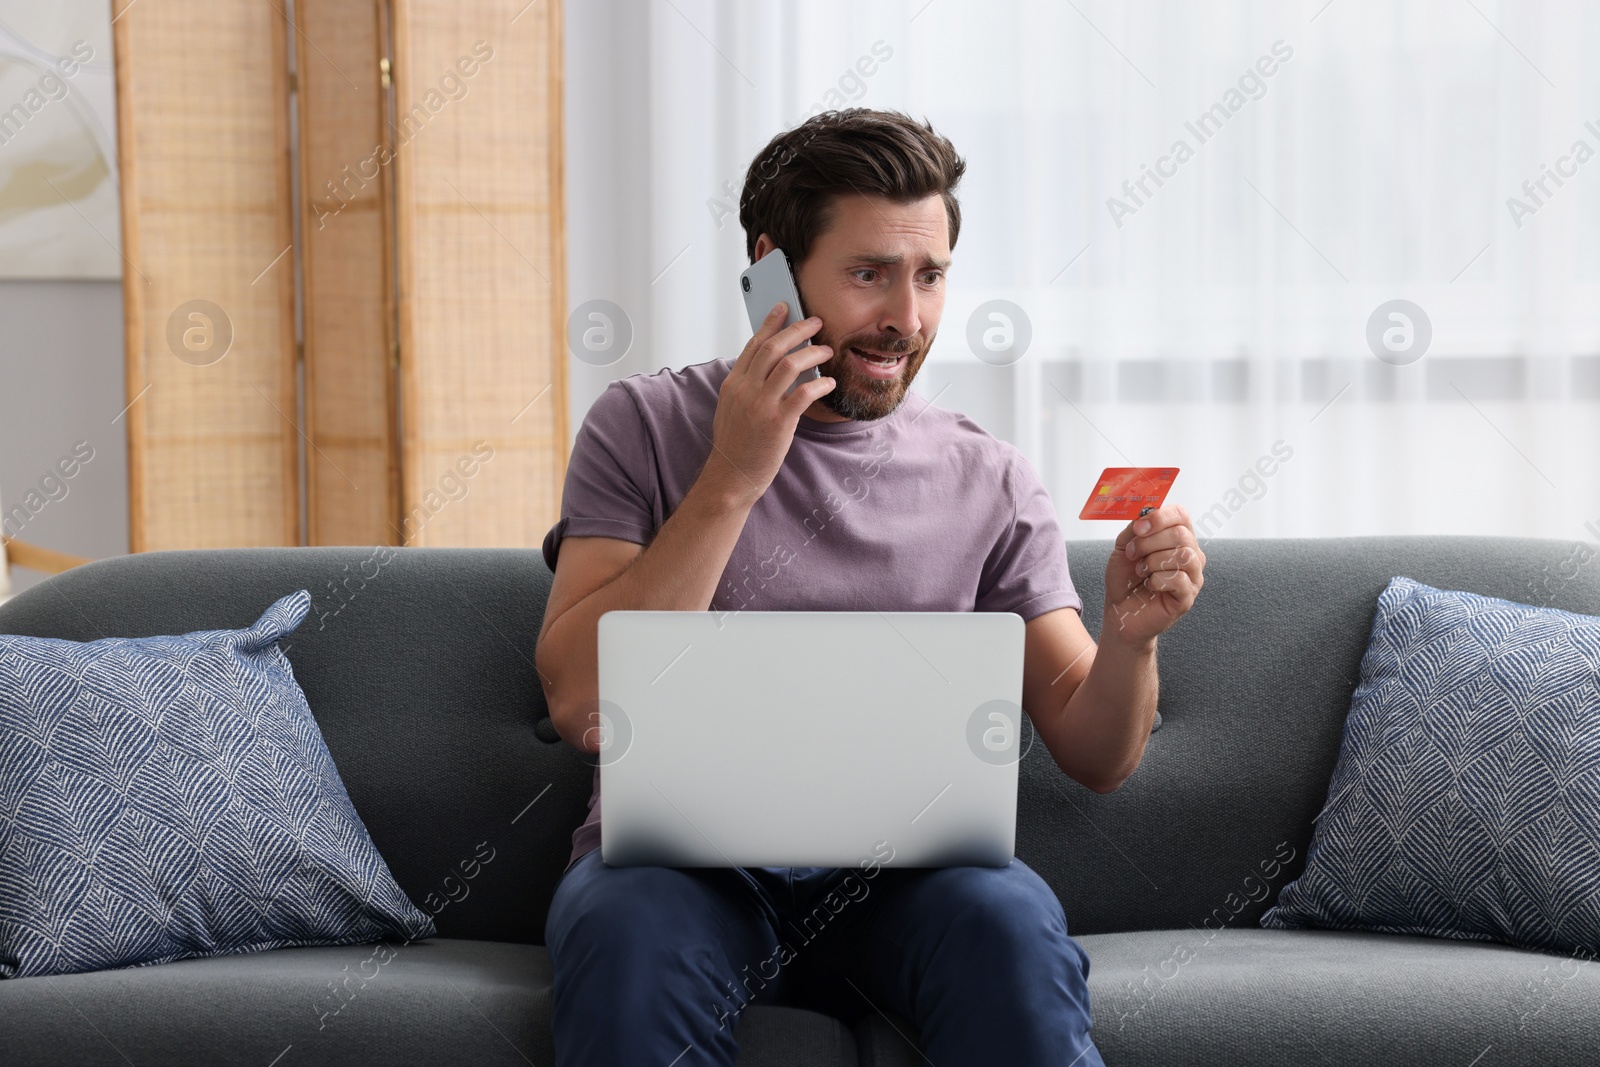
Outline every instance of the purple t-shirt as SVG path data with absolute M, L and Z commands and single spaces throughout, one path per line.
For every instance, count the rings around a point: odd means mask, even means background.
M 1014 612 L 1026 620 L 1063 607 L 1083 608 L 1070 578 L 1063 536 L 1052 504 L 1034 469 L 1014 446 L 996 439 L 966 417 L 910 393 L 894 413 L 881 420 L 824 422 L 802 416 L 778 475 L 750 512 L 711 605 L 713 610 L 962 611 Z M 646 545 L 693 485 L 710 451 L 719 388 L 731 369 L 726 360 L 614 380 L 590 408 L 575 442 L 565 480 L 560 519 L 543 541 L 544 559 L 553 570 L 563 536 L 604 536 Z M 570 864 L 600 844 L 599 768 L 587 819 L 574 833 Z

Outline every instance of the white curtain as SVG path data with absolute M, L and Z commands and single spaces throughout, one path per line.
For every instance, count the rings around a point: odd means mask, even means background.
M 747 263 L 735 206 L 747 163 L 775 133 L 830 105 L 894 108 L 931 121 L 967 159 L 962 225 L 941 332 L 914 388 L 1020 446 L 1046 479 L 1069 537 L 1110 536 L 1112 527 L 1075 518 L 1102 467 L 1168 464 L 1182 469 L 1171 499 L 1188 505 L 1206 537 L 1448 533 L 1600 539 L 1600 63 L 1600 5 L 1578 2 L 1496 3 L 1492 0 L 1120 3 L 1109 0 L 918 0 L 872 4 L 839 0 L 619 0 L 567 6 L 568 208 L 572 307 L 600 298 L 622 307 L 634 330 L 628 355 L 606 367 L 573 361 L 573 428 L 610 378 L 737 355 L 750 334 L 734 280 Z M 968 348 L 968 318 L 995 298 L 1017 304 L 1031 325 L 1032 345 L 1014 364 L 994 366 Z M 1369 318 L 1394 299 L 1422 309 L 1378 324 L 1413 347 L 1380 360 L 1368 344 Z

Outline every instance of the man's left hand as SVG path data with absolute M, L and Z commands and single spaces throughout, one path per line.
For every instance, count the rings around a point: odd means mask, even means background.
M 1101 641 L 1113 636 L 1133 645 L 1151 642 L 1187 612 L 1193 604 L 1202 585 L 1205 559 L 1186 509 L 1181 505 L 1169 504 L 1131 522 L 1119 533 L 1105 571 L 1106 601 Z

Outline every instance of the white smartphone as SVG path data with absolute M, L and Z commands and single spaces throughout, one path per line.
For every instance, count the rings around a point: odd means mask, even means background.
M 772 308 L 781 301 L 786 304 L 787 314 L 784 328 L 807 317 L 802 307 L 788 258 L 781 249 L 774 249 L 740 274 L 742 294 L 753 331 L 758 330 Z M 800 373 L 785 395 L 797 385 L 820 378 L 820 373 L 817 368 L 808 368 Z M 791 351 L 811 345 L 808 338 Z

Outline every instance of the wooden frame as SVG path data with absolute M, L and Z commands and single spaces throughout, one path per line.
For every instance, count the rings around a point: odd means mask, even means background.
M 6 538 L 0 544 L 4 548 L 0 553 L 0 565 L 7 567 L 20 567 L 53 575 L 92 562 L 87 558 L 70 555 L 19 540 Z

